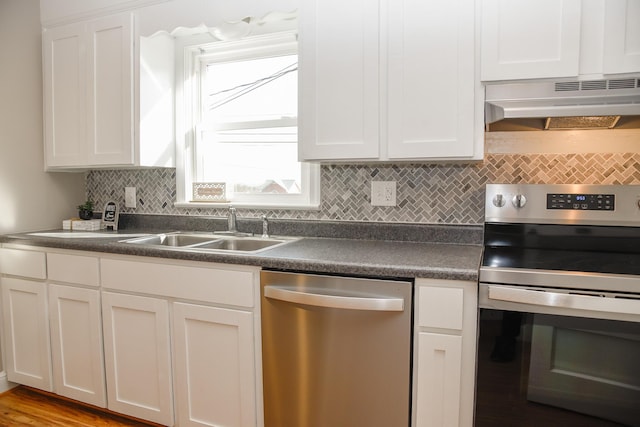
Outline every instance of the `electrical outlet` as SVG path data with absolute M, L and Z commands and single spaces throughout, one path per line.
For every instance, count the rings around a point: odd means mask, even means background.
M 396 206 L 396 181 L 371 181 L 371 206 Z
M 128 208 L 136 208 L 136 187 L 125 187 L 125 207 Z

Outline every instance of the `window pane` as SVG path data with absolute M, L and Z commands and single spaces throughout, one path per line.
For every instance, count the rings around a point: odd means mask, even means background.
M 297 160 L 297 143 L 215 143 L 211 141 L 201 145 L 201 163 L 202 181 L 207 182 L 226 182 L 235 194 L 300 194 L 302 185 L 301 180 L 301 165 Z
M 265 43 L 255 49 L 255 58 L 246 58 L 248 50 L 239 48 L 237 58 L 232 50 L 222 55 L 203 53 L 204 64 L 200 75 L 200 116 L 202 120 L 197 126 L 195 151 L 196 157 L 194 179 L 203 182 L 225 182 L 227 186 L 227 196 L 231 202 L 266 204 L 308 203 L 316 201 L 315 182 L 319 177 L 315 168 L 310 182 L 310 168 L 298 162 L 297 103 L 298 94 L 297 57 L 295 46 L 279 47 L 277 42 L 273 45 Z M 248 40 L 247 46 L 252 46 Z
M 217 133 L 217 142 L 272 142 L 276 143 L 281 142 L 297 142 L 297 127 L 289 126 L 275 126 L 271 127 L 253 128 L 233 129 L 219 130 Z
M 205 109 L 205 121 L 223 122 L 257 120 L 297 116 L 297 55 L 287 55 L 275 57 L 210 64 L 206 66 Z

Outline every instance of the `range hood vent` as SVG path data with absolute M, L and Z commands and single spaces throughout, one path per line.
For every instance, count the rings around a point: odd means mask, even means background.
M 592 90 L 604 90 L 609 89 L 613 90 L 622 89 L 632 89 L 640 87 L 640 79 L 630 78 L 625 79 L 596 80 L 561 82 L 554 83 L 555 92 L 587 91 Z
M 640 77 L 629 78 L 575 81 L 492 84 L 486 86 L 485 117 L 488 131 L 506 130 L 582 129 L 591 128 L 599 129 L 608 128 L 640 128 Z M 563 122 L 562 126 L 549 126 L 552 121 Z M 576 127 L 571 127 L 569 123 L 575 123 Z

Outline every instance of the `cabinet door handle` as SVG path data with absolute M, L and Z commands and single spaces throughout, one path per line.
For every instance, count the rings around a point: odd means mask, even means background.
M 343 309 L 375 311 L 404 311 L 404 301 L 402 298 L 386 297 L 373 297 L 351 296 L 333 295 L 309 291 L 300 291 L 287 287 L 270 285 L 264 287 L 264 296 L 268 298 L 288 302 L 320 307 Z

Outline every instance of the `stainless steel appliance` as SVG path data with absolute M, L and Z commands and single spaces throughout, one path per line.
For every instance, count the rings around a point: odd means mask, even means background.
M 475 426 L 640 426 L 640 186 L 564 185 L 486 185 L 484 253 L 480 274 L 479 297 L 480 314 Z
M 575 81 L 534 81 L 488 84 L 485 89 L 485 123 L 488 131 L 549 129 L 630 128 L 636 129 L 640 127 L 640 75 L 621 78 Z
M 340 277 L 263 271 L 261 277 L 262 334 L 265 427 L 408 427 L 410 420 L 410 388 L 412 295 L 413 287 L 411 282 Z

